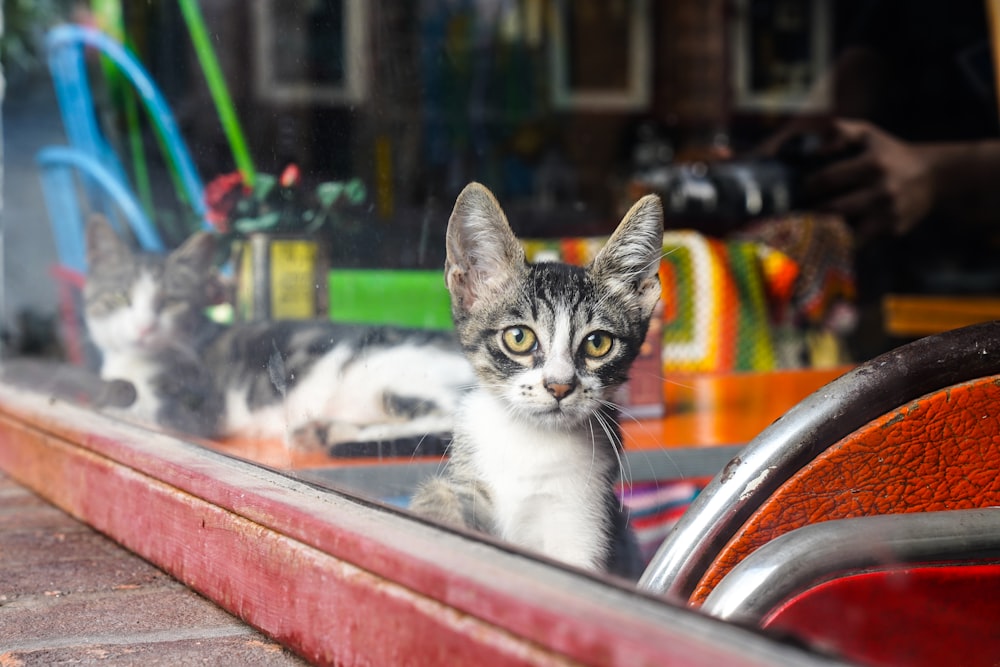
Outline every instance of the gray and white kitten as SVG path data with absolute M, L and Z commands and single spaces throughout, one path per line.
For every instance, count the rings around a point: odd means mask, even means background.
M 214 266 L 215 236 L 198 232 L 166 257 L 134 253 L 106 221 L 97 217 L 87 226 L 88 272 L 84 291 L 85 317 L 90 337 L 102 355 L 101 378 L 134 386 L 134 400 L 112 400 L 106 409 L 135 420 L 203 437 L 234 436 L 283 439 L 300 449 L 327 448 L 338 443 L 388 441 L 450 432 L 455 404 L 475 376 L 451 334 L 389 327 L 345 325 L 323 320 L 258 322 L 223 326 L 212 322 L 204 313 L 221 288 Z
M 529 264 L 496 199 L 486 187 L 473 182 L 459 195 L 448 226 L 446 275 L 458 337 L 479 378 L 478 386 L 462 399 L 457 415 L 450 459 L 443 475 L 421 485 L 410 506 L 417 513 L 446 523 L 482 531 L 575 566 L 635 576 L 637 572 L 623 513 L 613 491 L 621 463 L 621 444 L 612 396 L 627 379 L 630 365 L 637 356 L 660 293 L 658 269 L 662 251 L 662 207 L 657 196 L 647 196 L 635 204 L 591 264 L 585 268 L 558 263 Z
M 219 327 L 205 317 L 204 311 L 221 285 L 215 279 L 213 266 L 215 242 L 209 234 L 196 234 L 168 256 L 133 253 L 107 221 L 97 215 L 89 221 L 86 231 L 88 267 L 83 293 L 84 314 L 90 339 L 101 355 L 101 377 L 109 382 L 102 407 L 108 412 L 198 436 L 212 436 L 220 431 L 223 421 L 223 398 L 212 374 L 201 359 L 201 347 L 219 333 Z

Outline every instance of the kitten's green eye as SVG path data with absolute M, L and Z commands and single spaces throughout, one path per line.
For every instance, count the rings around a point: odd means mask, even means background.
M 611 334 L 601 331 L 597 331 L 588 335 L 585 339 L 582 346 L 582 350 L 585 355 L 592 358 L 601 358 L 608 354 L 612 348 L 614 340 Z
M 509 351 L 515 354 L 526 354 L 534 350 L 536 346 L 537 340 L 533 331 L 527 327 L 513 326 L 504 330 L 502 334 L 502 341 Z

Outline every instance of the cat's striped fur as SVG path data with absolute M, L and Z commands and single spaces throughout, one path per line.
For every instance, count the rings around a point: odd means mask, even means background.
M 86 319 L 91 338 L 102 355 L 101 376 L 107 380 L 124 380 L 135 386 L 136 401 L 124 408 L 107 408 L 130 418 L 198 436 L 285 437 L 294 447 L 327 447 L 344 442 L 396 440 L 450 432 L 455 403 L 474 375 L 450 333 L 338 324 L 327 321 L 284 321 L 247 323 L 224 327 L 206 318 L 204 309 L 221 290 L 213 264 L 215 236 L 199 232 L 166 257 L 134 253 L 102 218 L 88 223 L 87 235 L 89 268 L 84 292 Z
M 620 474 L 621 446 L 613 397 L 638 353 L 659 295 L 658 268 L 662 250 L 662 209 L 657 196 L 644 197 L 630 210 L 590 267 L 582 268 L 559 263 L 529 264 L 497 201 L 485 187 L 472 183 L 459 195 L 448 227 L 446 275 L 458 337 L 480 381 L 459 406 L 449 463 L 443 475 L 422 485 L 410 507 L 420 514 L 448 523 L 483 531 L 580 567 L 637 575 L 623 516 L 612 487 Z

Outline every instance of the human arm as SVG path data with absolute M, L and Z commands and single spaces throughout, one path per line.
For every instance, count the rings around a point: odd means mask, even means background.
M 830 134 L 824 150 L 831 152 L 845 152 L 849 155 L 809 174 L 804 183 L 806 196 L 819 208 L 843 215 L 858 231 L 862 238 L 881 233 L 905 234 L 932 212 L 959 223 L 979 223 L 993 219 L 1000 208 L 1000 189 L 996 182 L 1000 174 L 1000 139 L 968 142 L 913 144 L 906 143 L 865 121 L 837 120 L 830 127 Z

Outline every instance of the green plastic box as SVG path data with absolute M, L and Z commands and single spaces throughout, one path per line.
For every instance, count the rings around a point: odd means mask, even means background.
M 337 269 L 329 272 L 329 315 L 332 320 L 340 322 L 393 325 L 438 330 L 449 329 L 453 326 L 450 310 L 450 299 L 444 280 L 443 271 L 405 270 Z

